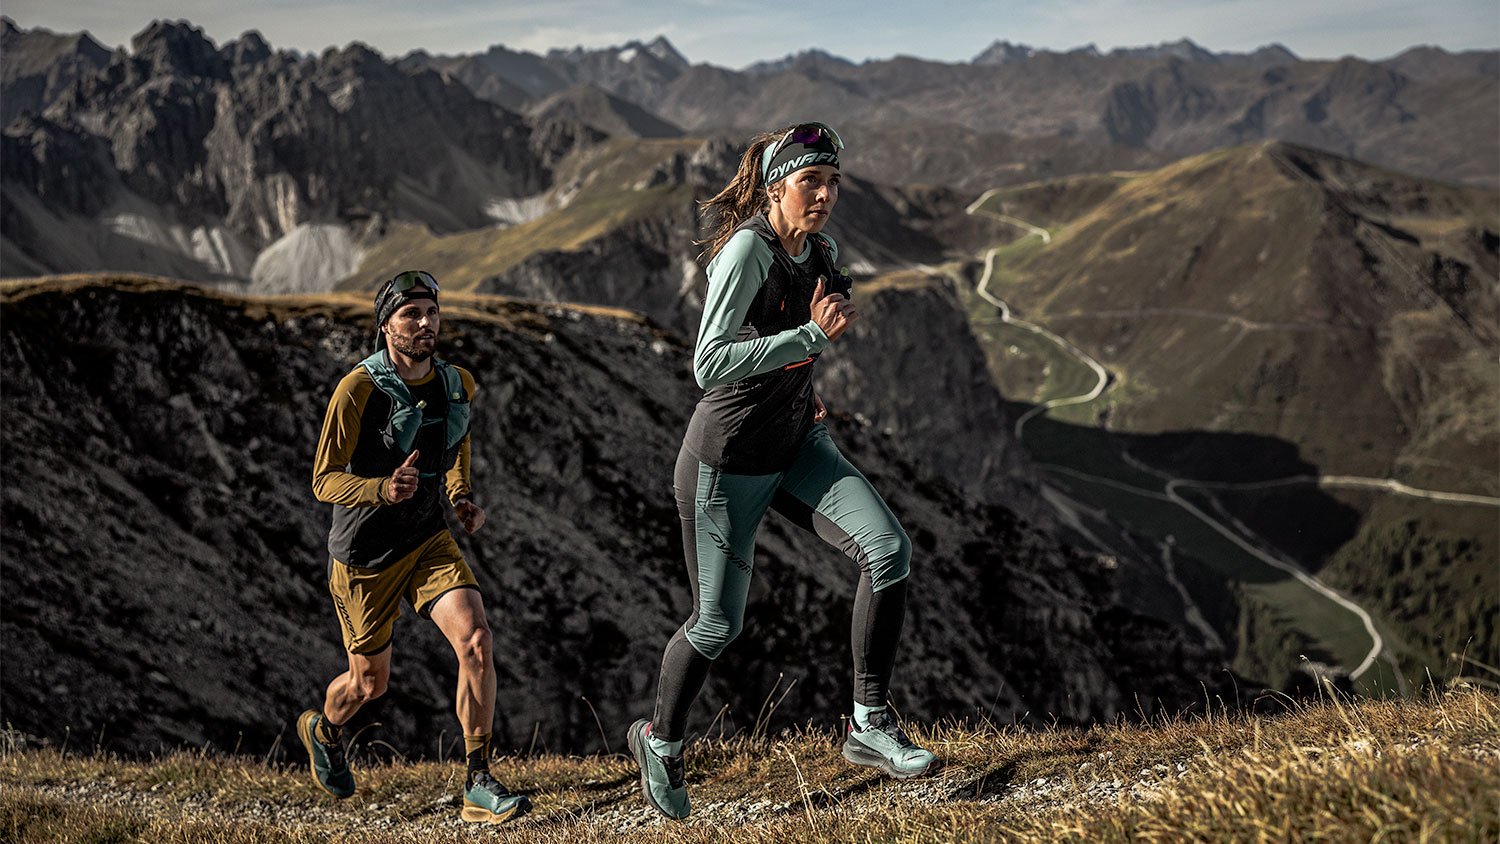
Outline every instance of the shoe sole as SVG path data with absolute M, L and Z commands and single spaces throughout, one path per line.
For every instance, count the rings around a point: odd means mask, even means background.
M 640 770 L 640 785 L 642 793 L 647 803 L 654 809 L 664 816 L 673 820 L 679 820 L 684 819 L 669 813 L 659 805 L 653 798 L 650 791 L 648 774 L 644 754 L 648 748 L 646 738 L 643 734 L 648 722 L 644 719 L 638 719 L 629 729 L 627 733 L 627 744 Z
M 842 756 L 850 763 L 859 766 L 879 769 L 894 779 L 909 779 L 928 775 L 934 773 L 942 767 L 941 760 L 935 758 L 925 767 L 919 770 L 911 771 L 895 768 L 882 754 L 866 748 L 862 744 L 846 741 L 842 749 Z
M 532 807 L 529 800 L 523 796 L 508 809 L 497 813 L 480 806 L 466 803 L 459 815 L 464 822 L 497 824 L 521 817 L 529 812 Z
M 300 739 L 309 757 L 309 769 L 313 780 L 318 787 L 326 793 L 338 799 L 348 799 L 352 794 L 340 794 L 328 788 L 319 777 L 313 759 L 313 748 L 311 742 L 315 740 L 312 734 L 312 722 L 317 716 L 316 712 L 309 710 L 300 715 L 297 724 L 297 731 Z

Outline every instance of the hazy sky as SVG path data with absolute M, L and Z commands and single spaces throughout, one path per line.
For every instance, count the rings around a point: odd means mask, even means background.
M 416 48 L 446 54 L 480 52 L 494 44 L 541 53 L 552 47 L 605 47 L 665 35 L 691 62 L 707 62 L 733 68 L 815 47 L 857 61 L 909 55 L 949 62 L 968 61 L 996 39 L 1059 51 L 1094 43 L 1101 49 L 1155 44 L 1187 37 L 1210 50 L 1242 52 L 1277 41 L 1304 58 L 1334 58 L 1350 54 L 1370 59 L 1386 58 L 1414 45 L 1433 44 L 1451 51 L 1500 48 L 1500 4 L 1493 0 L 1120 0 L 966 0 L 932 3 L 909 0 L 804 3 L 737 0 L 661 0 L 649 4 L 608 0 L 555 0 L 527 3 L 468 0 L 362 0 L 266 0 L 250 3 L 239 0 L 117 0 L 101 4 L 49 0 L 6 0 L 2 11 L 24 28 L 41 27 L 60 32 L 87 30 L 107 46 L 124 45 L 154 18 L 188 19 L 219 45 L 255 29 L 274 47 L 316 52 L 358 40 L 394 58 Z

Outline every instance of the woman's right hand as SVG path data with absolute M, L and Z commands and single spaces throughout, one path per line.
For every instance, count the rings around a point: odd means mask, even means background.
M 811 300 L 811 318 L 831 341 L 836 339 L 859 317 L 853 303 L 839 293 L 825 294 L 826 279 L 820 275 Z

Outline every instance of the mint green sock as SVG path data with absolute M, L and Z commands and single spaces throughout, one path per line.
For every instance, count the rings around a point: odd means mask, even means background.
M 886 709 L 886 705 L 876 706 L 868 706 L 855 701 L 854 704 L 854 713 L 853 717 L 856 728 L 862 730 L 868 728 L 868 719 L 871 714 L 878 711 L 882 711 Z
M 682 754 L 684 742 L 683 740 L 673 741 L 666 741 L 658 739 L 654 735 L 648 737 L 648 743 L 653 752 L 660 756 L 678 756 Z

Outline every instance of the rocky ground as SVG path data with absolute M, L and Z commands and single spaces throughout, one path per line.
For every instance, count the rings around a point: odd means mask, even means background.
M 763 738 L 702 741 L 690 748 L 688 780 L 694 810 L 687 821 L 667 821 L 643 804 L 633 761 L 616 753 L 583 757 L 515 756 L 495 760 L 496 774 L 534 799 L 533 813 L 495 828 L 466 824 L 458 820 L 460 767 L 452 763 L 356 763 L 357 794 L 337 802 L 314 789 L 303 764 L 267 765 L 261 760 L 185 751 L 140 763 L 99 755 L 63 755 L 11 735 L 0 757 L 0 829 L 30 841 L 72 840 L 94 829 L 171 842 L 211 838 L 249 842 L 298 842 L 349 837 L 388 844 L 411 841 L 613 842 L 798 841 L 1135 841 L 1149 830 L 1164 840 L 1252 840 L 1263 832 L 1286 841 L 1491 840 L 1500 823 L 1491 792 L 1493 767 L 1500 755 L 1494 694 L 1465 688 L 1411 702 L 1328 701 L 1271 718 L 1220 711 L 1208 718 L 1162 719 L 1148 725 L 1029 730 L 987 725 L 916 727 L 915 737 L 949 763 L 934 776 L 901 782 L 843 762 L 830 731 L 802 728 Z

